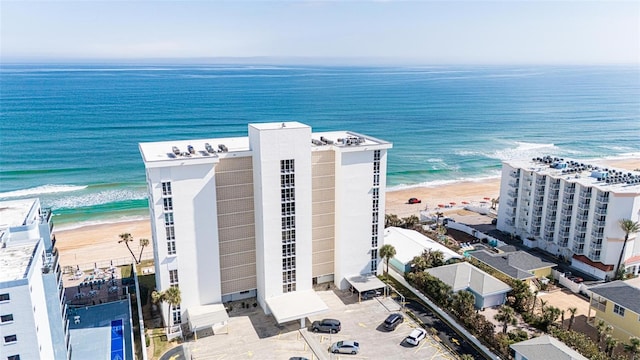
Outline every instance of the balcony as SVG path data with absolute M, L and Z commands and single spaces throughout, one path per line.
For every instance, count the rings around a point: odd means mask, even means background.
M 554 222 L 557 216 L 558 215 L 554 212 L 551 212 L 546 214 L 545 219 L 548 222 Z
M 603 239 L 604 235 L 604 233 L 603 228 L 598 228 L 594 228 L 593 230 L 592 228 L 591 234 L 592 238 L 597 239 Z M 603 230 L 601 231 L 600 229 L 601 229 Z
M 573 210 L 568 208 L 565 208 L 561 211 L 561 215 L 564 216 L 571 216 L 573 212 Z
M 568 237 L 570 233 L 570 230 L 565 230 L 567 229 L 563 228 L 562 229 L 558 231 L 558 236 L 563 237 Z
M 506 225 L 510 226 L 514 226 L 515 224 L 515 220 L 513 219 L 508 219 L 505 221 Z
M 565 237 L 561 237 L 557 243 L 559 247 L 567 247 L 569 240 L 569 239 L 566 235 Z
M 572 249 L 575 254 L 583 254 L 584 250 L 584 244 L 574 244 L 573 249 Z
M 554 234 L 552 233 L 547 233 L 546 235 L 545 233 L 544 240 L 548 242 L 553 242 L 554 240 Z
M 598 250 L 602 249 L 602 242 L 597 242 L 595 243 L 591 243 L 590 246 L 590 250 Z
M 579 244 L 584 244 L 585 242 L 586 237 L 585 234 L 578 234 L 574 236 L 574 243 Z
M 589 217 L 589 214 L 585 212 L 578 212 L 577 216 L 576 217 L 578 221 L 587 221 Z
M 541 231 L 540 226 L 534 226 L 532 230 L 533 235 L 535 236 L 539 236 Z
M 518 191 L 516 190 L 510 190 L 507 192 L 508 196 L 509 196 L 513 198 L 517 198 L 518 194 Z
M 592 188 L 582 188 L 579 193 L 581 198 L 590 198 L 592 193 Z
M 565 185 L 564 189 L 564 193 L 567 194 L 571 195 L 575 194 L 575 184 L 570 184 L 572 185 Z
M 576 232 L 581 233 L 586 233 L 587 226 L 585 225 L 579 224 L 581 225 L 576 225 L 575 230 Z
M 588 211 L 590 206 L 590 202 L 588 201 L 580 201 L 578 205 L 579 210 Z
M 508 200 L 506 204 L 508 205 L 506 206 L 512 207 L 516 207 L 517 205 L 517 200 L 515 199 L 511 199 L 513 200 Z
M 597 207 L 594 212 L 595 214 L 596 215 L 601 216 L 605 216 L 607 213 L 607 207 L 605 206 L 603 207 Z
M 509 182 L 509 186 L 513 188 L 518 188 L 519 186 L 519 180 L 512 180 Z
M 520 171 L 514 171 L 510 172 L 510 177 L 516 179 L 518 179 L 520 175 L 519 172 Z
M 556 191 L 560 189 L 560 184 L 559 180 L 555 181 L 552 181 L 549 185 L 549 189 L 552 191 Z
M 550 191 L 548 197 L 549 200 L 554 201 L 558 199 L 559 197 L 559 191 L 557 190 L 553 190 L 555 191 Z
M 538 177 L 535 182 L 536 186 L 544 186 L 546 183 L 546 177 Z
M 603 228 L 605 226 L 606 220 L 594 220 L 593 222 L 593 226 Z
M 535 199 L 537 200 L 534 200 L 534 205 L 537 206 L 543 206 L 544 204 L 544 200 L 539 199 Z
M 610 193 L 606 193 L 606 195 L 601 195 L 601 194 L 597 196 L 597 202 L 604 204 L 607 204 L 609 200 L 609 196 L 607 195 Z
M 590 251 L 588 257 L 591 260 L 595 261 L 599 261 L 601 257 L 600 252 L 598 251 Z
M 572 205 L 574 202 L 574 197 L 572 196 L 565 196 L 564 198 L 563 196 L 562 204 L 565 205 Z
M 546 224 L 544 229 L 545 231 L 545 233 L 552 233 L 554 231 L 555 227 L 555 223 L 550 223 L 552 224 Z
M 571 222 L 572 222 L 570 218 L 569 219 L 565 219 L 561 220 L 560 225 L 562 227 L 569 227 L 571 226 Z

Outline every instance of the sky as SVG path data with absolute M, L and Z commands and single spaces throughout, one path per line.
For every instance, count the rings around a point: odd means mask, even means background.
M 44 2 L 0 0 L 0 61 L 112 60 L 235 58 L 266 58 L 307 60 L 332 59 L 338 62 L 385 62 L 439 64 L 640 64 L 640 1 L 497 1 L 318 1 L 107 1 L 52 1 Z

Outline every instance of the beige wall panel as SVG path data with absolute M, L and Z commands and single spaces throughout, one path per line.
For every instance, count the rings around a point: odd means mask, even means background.
M 216 195 L 219 201 L 230 200 L 242 198 L 249 198 L 253 199 L 253 184 L 252 183 L 248 184 L 233 185 L 223 186 L 216 186 Z
M 247 198 L 233 199 L 222 201 L 218 201 L 217 206 L 218 214 L 229 214 L 247 211 L 254 211 L 254 203 L 253 198 Z
M 240 170 L 238 171 L 228 172 L 216 173 L 216 184 L 219 186 L 223 186 L 239 184 L 243 184 L 252 183 L 253 179 L 252 170 Z
M 250 224 L 239 226 L 227 228 L 220 228 L 218 232 L 219 232 L 219 241 L 220 243 L 228 241 L 235 241 L 236 239 L 255 238 L 255 232 L 254 223 Z
M 335 173 L 335 164 L 331 162 L 332 163 L 321 163 L 315 164 L 313 165 L 312 174 L 313 177 L 322 176 L 331 176 L 333 177 Z
M 315 151 L 313 152 L 312 153 L 312 164 L 314 165 L 318 163 L 324 163 L 329 162 L 333 163 L 335 160 L 335 152 L 333 151 Z
M 323 202 L 313 202 L 312 215 L 333 214 L 335 211 L 335 202 L 333 201 L 325 201 Z
M 246 264 L 244 265 L 221 270 L 221 276 L 222 281 L 231 281 L 245 278 L 249 277 L 256 276 L 256 269 L 255 262 L 251 264 Z
M 252 169 L 252 159 L 249 155 L 245 157 L 238 157 L 234 158 L 220 159 L 219 163 L 216 166 L 216 173 L 220 172 L 231 171 Z
M 320 264 L 324 263 L 333 262 L 334 256 L 334 251 L 329 250 L 329 251 L 318 252 L 314 252 L 312 256 L 312 263 L 315 264 Z
M 316 240 L 314 239 L 313 243 L 312 241 L 312 251 L 313 253 L 326 251 L 330 250 L 334 250 L 334 242 L 333 238 L 326 238 L 328 239 Z
M 330 263 L 316 264 L 314 263 L 312 267 L 312 277 L 316 277 L 326 275 L 333 274 L 334 272 L 334 264 L 335 263 L 331 262 Z
M 331 226 L 315 227 L 312 230 L 312 237 L 313 241 L 327 239 L 333 239 L 335 235 L 334 226 L 330 225 Z
M 220 268 L 228 268 L 243 265 L 250 263 L 256 263 L 256 255 L 255 251 L 249 251 L 244 253 L 238 253 L 222 256 L 220 258 Z
M 231 214 L 227 215 L 218 215 L 218 224 L 220 228 L 225 228 L 243 225 L 251 224 L 255 224 L 254 215 L 254 211 L 247 211 L 249 212 Z
M 249 290 L 256 289 L 257 285 L 256 284 L 256 277 L 249 277 L 251 278 L 240 279 L 227 282 L 221 282 L 221 289 L 222 295 L 225 295 Z
M 219 243 L 220 252 L 221 256 L 228 255 L 235 253 L 240 253 L 248 251 L 255 251 L 255 237 L 249 237 L 251 238 L 232 240 L 227 241 Z
M 335 188 L 331 187 L 332 188 L 322 189 L 314 189 L 312 192 L 312 202 L 333 201 L 335 198 Z
M 333 188 L 334 186 L 334 177 L 332 176 L 324 176 L 320 177 L 313 177 L 312 180 L 312 188 L 315 189 L 322 189 Z
M 314 215 L 312 218 L 312 223 L 314 228 L 319 227 L 329 226 L 333 226 L 334 225 L 334 221 L 335 215 L 331 213 L 332 214 Z

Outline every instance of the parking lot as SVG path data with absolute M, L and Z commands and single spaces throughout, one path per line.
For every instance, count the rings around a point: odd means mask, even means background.
M 272 316 L 265 316 L 259 308 L 243 309 L 235 309 L 230 312 L 229 330 L 227 334 L 220 334 L 192 341 L 186 344 L 193 359 L 287 359 L 297 356 L 315 359 L 450 359 L 456 358 L 429 335 L 417 346 L 410 346 L 403 341 L 416 325 L 408 316 L 394 331 L 388 332 L 382 328 L 382 323 L 390 313 L 400 311 L 400 306 L 389 298 L 380 297 L 358 303 L 357 294 L 352 294 L 348 291 L 326 290 L 317 293 L 329 307 L 329 311 L 309 319 L 306 326 L 310 326 L 312 321 L 324 318 L 335 318 L 342 322 L 342 329 L 338 334 L 313 333 L 306 329 L 300 330 L 298 321 L 278 326 Z M 360 352 L 356 355 L 332 354 L 327 351 L 332 343 L 341 340 L 354 340 L 359 342 Z M 318 352 L 317 357 L 312 348 Z

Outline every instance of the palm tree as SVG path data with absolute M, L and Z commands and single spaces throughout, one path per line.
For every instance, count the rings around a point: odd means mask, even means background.
M 420 272 L 424 271 L 427 267 L 427 263 L 425 257 L 423 256 L 415 256 L 412 261 L 412 271 L 415 272 Z
M 379 250 L 379 256 L 385 259 L 386 266 L 385 275 L 388 273 L 389 263 L 389 259 L 395 256 L 396 254 L 396 250 L 393 246 L 389 244 L 384 244 Z
M 622 248 L 620 254 L 616 269 L 618 275 L 620 268 L 629 236 L 631 233 L 635 233 L 640 231 L 640 222 L 635 222 L 629 219 L 621 219 L 619 222 L 620 228 L 625 232 L 625 236 Z
M 497 205 L 499 202 L 499 197 L 497 198 L 492 198 L 491 201 L 491 209 L 494 210 L 495 210 Z
M 439 222 L 440 218 L 444 215 L 442 212 L 438 211 L 436 213 L 436 225 L 439 226 Z
M 119 239 L 118 243 L 122 243 L 124 242 L 127 248 L 131 254 L 134 260 L 134 262 L 138 263 L 136 259 L 135 255 L 131 249 L 129 243 L 134 241 L 132 235 L 129 233 L 123 233 L 119 235 L 120 241 Z
M 606 324 L 603 320 L 599 320 L 596 325 L 595 327 L 597 332 L 597 344 L 599 345 L 601 342 L 603 336 L 604 336 L 606 329 L 607 325 Z
M 139 239 L 139 243 L 141 247 L 140 254 L 137 263 L 139 264 L 141 261 L 142 251 L 143 253 L 144 248 L 149 245 L 149 239 L 144 238 L 140 238 L 142 239 Z
M 171 319 L 171 312 L 173 308 L 180 305 L 181 301 L 181 294 L 179 288 L 176 286 L 172 286 L 162 292 L 154 291 L 152 293 L 152 299 L 153 303 L 159 303 L 164 302 L 168 304 L 168 312 L 166 322 L 167 331 L 169 331 L 172 322 Z
M 609 357 L 612 357 L 613 353 L 613 352 L 619 343 L 620 341 L 612 336 L 611 335 L 607 335 L 605 341 L 605 350 Z
M 567 330 L 570 331 L 575 321 L 575 315 L 577 311 L 577 308 L 575 307 L 574 307 L 567 308 L 571 315 L 570 316 L 569 322 Z
M 629 342 L 629 344 L 625 344 L 624 347 L 624 351 L 627 352 L 631 354 L 631 360 L 636 360 L 638 354 L 640 354 L 640 338 L 636 337 L 630 337 Z
M 547 304 L 549 302 L 542 299 L 540 299 L 540 309 L 541 313 L 544 313 L 545 307 Z
M 503 305 L 500 309 L 498 313 L 493 318 L 497 320 L 503 324 L 503 328 L 502 333 L 506 335 L 507 331 L 508 325 L 517 325 L 517 319 L 516 314 L 513 308 L 512 308 L 507 305 Z
M 463 290 L 458 292 L 453 295 L 453 301 L 452 306 L 454 310 L 461 318 L 473 312 L 475 302 L 475 298 L 473 294 L 468 291 Z
M 411 216 L 403 218 L 402 219 L 403 224 L 404 222 L 404 227 L 407 228 L 411 229 L 417 224 L 421 221 L 420 220 L 416 215 L 411 215 Z
M 392 227 L 390 226 L 396 227 L 401 225 L 402 221 L 397 215 L 393 214 L 385 214 L 385 227 Z

